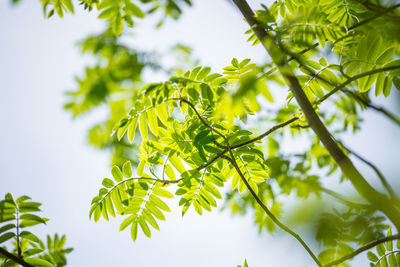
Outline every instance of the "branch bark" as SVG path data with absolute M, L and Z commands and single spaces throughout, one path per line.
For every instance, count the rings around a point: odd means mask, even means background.
M 278 68 L 281 74 L 288 82 L 291 91 L 304 113 L 309 125 L 322 142 L 329 153 L 339 166 L 344 174 L 348 178 L 359 193 L 375 207 L 383 212 L 393 223 L 400 230 L 400 214 L 391 203 L 387 197 L 377 191 L 369 184 L 355 167 L 351 161 L 344 153 L 332 138 L 331 135 L 316 113 L 313 107 L 303 91 L 299 82 L 287 63 L 286 56 L 276 43 L 273 36 L 268 34 L 262 27 L 258 26 L 258 21 L 254 18 L 254 14 L 246 0 L 233 0 L 260 41 Z

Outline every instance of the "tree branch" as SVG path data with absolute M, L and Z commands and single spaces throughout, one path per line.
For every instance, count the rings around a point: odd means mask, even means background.
M 257 202 L 263 209 L 270 218 L 282 229 L 297 239 L 303 246 L 319 266 L 321 265 L 318 259 L 308 246 L 299 235 L 294 232 L 289 228 L 279 221 L 263 203 L 258 197 L 249 184 L 245 178 L 238 165 L 235 159 L 232 151 L 233 147 L 231 147 L 228 140 L 225 135 L 220 132 L 208 124 L 201 116 L 198 112 L 194 105 L 189 101 L 180 97 L 180 101 L 184 102 L 190 106 L 204 125 L 212 131 L 221 136 L 224 140 L 226 144 L 230 157 L 225 156 L 226 151 L 219 153 L 216 158 L 220 157 L 229 161 L 233 165 L 240 176 L 245 185 Z M 236 147 L 242 146 L 256 141 L 261 139 L 266 136 L 270 133 L 298 119 L 299 118 L 292 118 L 292 119 L 280 125 L 275 126 L 268 131 L 258 137 L 252 139 L 248 141 L 238 145 Z M 205 165 L 209 166 L 211 161 L 212 162 L 216 160 L 215 158 Z
M 231 163 L 234 167 L 249 191 L 256 201 L 270 218 L 271 218 L 271 220 L 283 230 L 293 236 L 303 246 L 317 264 L 318 266 L 322 266 L 320 262 L 316 256 L 301 237 L 285 225 L 277 219 L 271 211 L 264 204 L 257 195 L 251 187 L 244 176 L 240 169 L 235 160 L 231 158 L 226 156 L 222 156 L 222 158 L 226 159 L 231 162 Z M 233 156 L 232 154 L 231 157 Z
M 376 14 L 375 15 L 356 24 L 348 28 L 349 31 L 357 28 L 374 20 L 400 7 L 400 4 L 398 4 L 388 8 L 381 12 Z M 302 50 L 297 54 L 303 54 L 319 46 L 319 45 L 318 41 L 308 48 Z M 265 77 L 277 70 L 277 68 L 274 68 L 259 77 Z M 288 59 L 288 63 L 296 58 L 292 56 Z M 347 35 L 335 41 L 335 43 L 347 37 Z
M 369 205 L 357 203 L 347 200 L 345 197 L 338 193 L 332 190 L 323 187 L 319 187 L 320 191 L 337 199 L 347 205 L 347 206 L 356 208 L 363 209 L 370 208 L 371 206 Z
M 379 178 L 381 182 L 390 195 L 394 200 L 399 201 L 399 200 L 395 193 L 393 189 L 378 168 L 371 162 L 367 160 L 361 156 L 357 153 L 350 149 L 342 143 L 343 142 L 338 141 L 339 144 L 351 154 L 372 168 L 375 172 Z
M 293 72 L 287 64 L 286 56 L 277 44 L 273 36 L 267 34 L 254 17 L 254 14 L 246 0 L 233 0 L 260 41 L 278 68 L 281 74 L 288 82 L 290 86 L 290 90 L 303 111 L 310 126 L 327 149 L 329 153 L 339 166 L 345 175 L 351 182 L 357 191 L 374 206 L 385 214 L 393 223 L 400 230 L 400 214 L 393 206 L 388 198 L 374 189 L 364 178 L 334 140 L 329 132 L 316 113 L 313 107 L 302 89 L 300 84 Z M 351 82 L 349 79 L 345 85 Z
M 326 94 L 317 101 L 316 102 L 317 105 L 324 101 L 332 95 L 336 93 L 337 91 L 342 90 L 349 84 L 361 78 L 378 73 L 392 70 L 399 69 L 400 69 L 400 66 L 387 66 L 389 67 L 384 67 L 376 69 L 362 73 L 356 75 L 348 79 L 344 82 L 337 86 L 332 90 Z
M 396 234 L 398 235 L 394 235 L 377 240 L 370 243 L 364 246 L 359 248 L 351 253 L 348 254 L 336 260 L 324 265 L 321 266 L 323 267 L 329 267 L 337 265 L 343 262 L 356 256 L 361 253 L 374 247 L 382 243 L 393 240 L 400 239 L 400 234 Z
M 260 140 L 264 138 L 273 132 L 290 124 L 299 119 L 296 117 L 293 118 L 280 124 L 274 126 L 262 134 L 254 138 L 239 144 L 232 146 L 231 149 L 235 149 L 252 143 Z M 229 151 L 227 147 L 225 150 L 219 153 L 213 158 L 210 161 L 203 165 L 198 167 L 197 170 L 200 170 L 205 168 L 212 164 L 214 162 L 223 155 Z
M 274 126 L 262 134 L 254 138 L 239 144 L 230 147 L 229 145 L 221 152 L 219 153 L 207 163 L 196 168 L 196 170 L 201 170 L 209 166 L 226 153 L 229 152 L 229 148 L 231 149 L 235 149 L 255 142 L 260 140 L 264 138 L 273 132 L 290 124 L 299 119 L 296 117 L 294 117 L 280 124 Z M 213 131 L 222 137 L 225 141 L 226 137 L 221 133 L 214 128 L 209 125 L 201 116 L 198 112 L 195 106 L 189 101 L 183 98 L 172 98 L 171 100 L 181 101 L 189 105 L 203 124 L 212 131 Z M 219 143 L 219 147 L 225 147 L 220 144 Z
M 7 258 L 23 266 L 28 267 L 34 267 L 34 266 L 26 262 L 21 258 L 16 256 L 16 255 L 10 253 L 6 250 L 0 247 L 0 254 L 4 255 Z
M 390 119 L 395 123 L 400 126 L 400 119 L 398 118 L 393 114 L 385 109 L 386 108 L 376 106 L 371 103 L 370 102 L 365 100 L 354 92 L 350 90 L 343 88 L 341 91 L 351 96 L 361 103 L 365 106 L 374 110 L 382 113 Z

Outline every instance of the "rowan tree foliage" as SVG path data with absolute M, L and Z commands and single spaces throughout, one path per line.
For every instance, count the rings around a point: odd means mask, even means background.
M 129 229 L 133 241 L 160 229 L 158 222 L 166 219 L 165 215 L 170 209 L 164 199 L 175 198 L 184 215 L 192 207 L 199 215 L 215 210 L 218 199 L 224 199 L 223 206 L 235 214 L 252 213 L 260 232 L 280 229 L 293 237 L 318 266 L 350 266 L 350 260 L 366 250 L 371 266 L 400 266 L 400 234 L 400 199 L 380 169 L 339 140 L 346 134 L 358 134 L 365 109 L 372 109 L 399 127 L 400 117 L 373 103 L 378 96 L 391 97 L 392 90 L 400 89 L 400 5 L 399 1 L 361 0 L 295 0 L 259 1 L 253 10 L 245 0 L 233 0 L 232 4 L 242 15 L 249 28 L 247 32 L 249 45 L 265 47 L 264 64 L 255 64 L 249 59 L 237 59 L 232 54 L 232 60 L 221 72 L 199 64 L 190 57 L 190 48 L 180 45 L 171 48 L 169 55 L 175 57 L 175 66 L 165 66 L 149 51 L 140 51 L 124 44 L 120 37 L 129 32 L 136 22 L 154 14 L 161 18 L 157 28 L 168 18 L 179 19 L 179 15 L 195 1 L 187 0 L 80 0 L 80 6 L 70 0 L 41 0 L 45 15 L 62 17 L 78 8 L 98 11 L 98 18 L 108 21 L 109 26 L 103 33 L 91 36 L 81 42 L 82 52 L 90 54 L 98 61 L 79 76 L 76 90 L 68 92 L 66 108 L 74 116 L 80 116 L 101 106 L 108 106 L 109 116 L 89 130 L 89 142 L 96 147 L 109 150 L 112 155 L 112 165 L 109 178 L 102 179 L 98 195 L 92 199 L 89 217 L 96 221 L 117 216 L 125 217 L 119 230 Z M 307 221 L 316 225 L 313 235 L 322 249 L 316 252 L 293 230 L 284 223 L 286 213 L 283 203 L 291 195 L 300 201 L 315 196 L 321 204 L 326 195 L 335 201 Z M 373 177 L 364 176 L 351 161 L 350 157 L 360 160 L 373 170 L 386 191 L 380 191 L 369 184 Z M 354 187 L 359 197 L 348 196 L 327 187 L 324 181 L 329 177 L 340 183 L 347 181 Z M 307 141 L 307 149 L 289 153 L 281 144 L 299 137 Z M 166 73 L 171 77 L 163 81 L 143 80 L 143 70 Z M 13 232 L 6 232 L 8 238 L 14 238 Z M 19 259 L 29 260 L 18 252 Z M 9 194 L 4 203 L 11 203 Z M 0 232 L 9 230 L 3 227 Z

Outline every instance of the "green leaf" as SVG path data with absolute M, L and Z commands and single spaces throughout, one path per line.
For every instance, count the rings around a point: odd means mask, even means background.
M 131 234 L 131 237 L 134 242 L 137 238 L 137 222 L 134 222 L 131 227 L 131 232 L 130 230 Z
M 172 180 L 176 180 L 176 177 L 174 172 L 172 168 L 168 163 L 165 167 L 165 172 L 170 179 Z
M 383 91 L 385 84 L 385 82 L 386 74 L 381 72 L 381 73 L 378 74 L 378 76 L 375 86 L 375 96 L 379 96 Z
M 232 66 L 237 67 L 235 68 L 239 68 L 239 63 L 237 59 L 235 58 L 233 58 L 231 62 Z
M 156 187 L 154 187 L 152 193 L 153 193 L 159 196 L 166 198 L 170 198 L 170 199 L 174 198 L 174 195 L 168 191 L 164 189 Z
M 169 117 L 167 109 L 165 105 L 163 104 L 158 104 L 155 109 L 158 116 L 163 124 L 168 127 L 171 124 L 168 121 Z
M 327 60 L 325 58 L 321 57 L 319 60 L 319 63 L 324 67 L 328 66 L 327 65 Z
M 64 4 L 71 13 L 75 12 L 74 11 L 74 7 L 71 0 L 63 0 Z
M 386 250 L 384 245 L 382 244 L 380 244 L 376 246 L 376 250 L 379 256 L 381 257 L 385 254 Z
M 119 167 L 115 165 L 114 165 L 111 170 L 111 173 L 116 182 L 121 182 L 123 179 L 123 175 Z
M 127 13 L 137 17 L 140 18 L 144 18 L 145 15 L 139 7 L 131 2 L 130 0 L 125 0 L 125 6 Z
M 392 80 L 390 76 L 386 76 L 384 83 L 383 93 L 385 97 L 388 97 L 390 93 L 392 85 Z
M 182 173 L 186 171 L 186 170 L 184 166 L 178 156 L 174 155 L 170 155 L 169 158 L 169 160 L 173 166 L 174 166 L 176 170 L 177 169 L 179 173 Z
M 24 231 L 20 233 L 20 235 L 21 237 L 34 242 L 38 243 L 38 244 L 42 243 L 42 242 L 37 236 L 32 233 L 27 231 Z
M 194 203 L 193 201 L 193 206 L 196 212 L 201 216 L 202 214 L 202 209 L 200 205 L 196 200 Z
M 151 236 L 151 232 L 144 218 L 143 217 L 139 217 L 138 221 L 141 228 L 145 235 L 150 238 Z
M 108 8 L 104 10 L 99 14 L 98 18 L 101 19 L 109 19 L 113 17 L 119 12 L 119 8 L 117 7 L 111 7 L 109 8 Z
M 143 211 L 143 216 L 150 225 L 154 228 L 158 230 L 159 230 L 159 227 L 156 221 L 149 211 L 145 209 Z
M 35 202 L 24 202 L 20 204 L 19 205 L 19 211 L 22 213 L 29 212 L 33 212 L 40 211 L 39 207 L 41 206 L 41 203 Z
M 108 194 L 105 198 L 105 202 L 108 213 L 113 217 L 115 217 L 115 213 L 113 204 L 111 198 L 110 194 L 109 196 Z
M 379 259 L 373 252 L 369 251 L 367 254 L 368 259 L 373 262 L 377 262 Z
M 137 124 L 137 119 L 135 118 L 134 120 L 133 118 L 129 125 L 127 131 L 128 138 L 130 143 L 133 143 L 135 135 Z
M 394 77 L 392 78 L 393 82 L 393 83 L 397 89 L 398 90 L 400 90 L 400 78 L 398 77 Z
M 114 186 L 114 182 L 110 179 L 108 178 L 104 178 L 102 182 L 102 185 L 106 187 L 107 188 L 112 188 Z
M 127 177 L 128 178 L 132 177 L 132 168 L 131 161 L 129 160 L 127 161 L 123 164 L 123 169 L 122 167 L 123 172 L 123 176 Z
M 112 23 L 112 30 L 115 36 L 120 36 L 122 32 L 123 28 L 123 21 L 122 17 L 120 13 L 119 13 L 113 18 Z
M 387 241 L 386 243 L 386 247 L 388 251 L 392 251 L 393 249 L 393 241 Z M 387 232 L 387 236 L 391 236 L 392 235 L 392 231 L 390 226 Z
M 390 267 L 398 267 L 399 265 L 394 254 L 395 253 L 391 253 L 388 257 Z
M 35 221 L 39 223 L 43 223 L 46 224 L 47 219 L 39 217 L 39 216 L 32 214 L 22 214 L 20 217 L 20 219 L 25 220 Z
M 16 225 L 14 224 L 7 224 L 0 228 L 0 234 L 16 227 Z
M 11 232 L 8 232 L 0 236 L 0 244 L 16 236 L 15 233 Z
M 147 140 L 148 139 L 148 135 L 147 122 L 146 114 L 144 111 L 139 117 L 139 130 L 141 135 L 143 139 Z
M 159 208 L 167 212 L 170 212 L 170 210 L 168 206 L 159 198 L 154 195 L 150 195 L 149 200 L 153 203 Z
M 157 135 L 158 137 L 158 123 L 157 116 L 156 112 L 154 108 L 150 108 L 147 112 L 148 126 L 149 124 L 150 129 L 156 137 Z
M 133 223 L 136 218 L 138 216 L 134 214 L 135 215 L 131 215 L 128 217 L 121 223 L 120 228 L 119 230 L 122 231 L 131 224 L 132 224 L 132 221 Z
M 140 162 L 137 168 L 137 174 L 140 176 L 144 175 L 143 174 L 144 169 L 145 165 L 145 161 L 140 161 Z
M 202 80 L 210 73 L 211 69 L 210 67 L 204 67 L 198 74 L 196 78 L 196 80 L 200 81 Z
M 22 196 L 18 198 L 17 197 L 16 203 L 19 204 L 20 204 L 26 201 L 27 200 L 28 200 L 32 199 L 28 196 L 24 196 L 26 195 Z
M 24 258 L 24 261 L 32 265 L 37 266 L 49 267 L 53 267 L 56 265 L 54 265 L 48 261 L 42 259 L 36 258 Z

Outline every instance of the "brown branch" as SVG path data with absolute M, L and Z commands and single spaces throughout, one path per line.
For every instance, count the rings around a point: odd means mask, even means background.
M 356 256 L 361 253 L 374 247 L 382 243 L 393 240 L 400 239 L 400 234 L 396 234 L 398 235 L 394 235 L 380 239 L 379 239 L 368 244 L 364 246 L 359 248 L 351 253 L 348 254 L 336 260 L 324 265 L 321 266 L 324 267 L 329 267 L 337 265 Z
M 0 254 L 4 255 L 7 258 L 23 266 L 28 267 L 34 267 L 34 266 L 26 262 L 21 258 L 15 255 L 10 253 L 6 250 L 5 249 L 0 247 Z
M 348 157 L 344 153 L 335 141 L 317 114 L 304 92 L 297 78 L 287 64 L 286 55 L 276 43 L 275 38 L 267 33 L 259 24 L 255 18 L 254 14 L 246 0 L 233 0 L 236 5 L 239 9 L 257 37 L 260 41 L 278 68 L 282 76 L 288 81 L 290 89 L 297 102 L 300 106 L 304 113 L 308 123 L 345 175 L 351 182 L 357 191 L 375 207 L 383 212 L 393 223 L 400 230 L 400 214 L 395 208 L 387 197 L 376 190 L 370 185 L 356 168 Z M 348 84 L 352 81 L 348 80 Z

